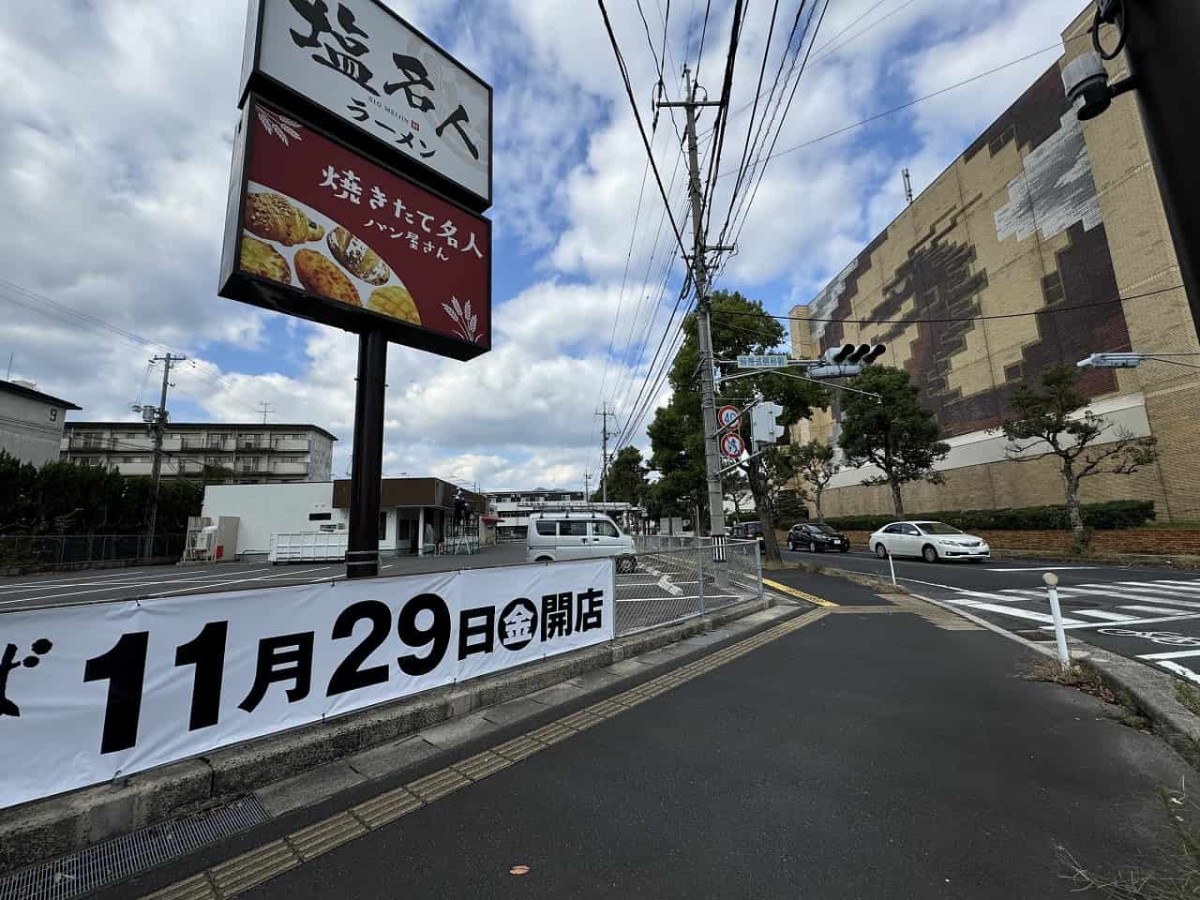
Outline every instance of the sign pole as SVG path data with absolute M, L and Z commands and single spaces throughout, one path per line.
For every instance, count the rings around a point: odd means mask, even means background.
M 348 548 L 346 555 L 346 578 L 374 577 L 379 571 L 378 557 L 387 351 L 387 338 L 381 330 L 372 329 L 359 334 L 359 344 L 350 494 Z

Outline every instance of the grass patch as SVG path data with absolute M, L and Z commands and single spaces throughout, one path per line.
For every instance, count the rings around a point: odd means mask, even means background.
M 1175 688 L 1176 699 L 1186 708 L 1195 714 L 1200 716 L 1200 690 L 1193 686 L 1182 682 L 1177 682 Z
M 1040 659 L 1034 662 L 1027 676 L 1030 680 L 1051 682 L 1080 690 L 1118 708 L 1114 717 L 1120 723 L 1136 730 L 1146 732 L 1152 731 L 1152 722 L 1143 712 L 1134 697 L 1122 689 L 1114 689 L 1106 683 L 1099 673 L 1088 667 L 1076 665 L 1064 671 L 1056 660 Z M 1200 700 L 1200 691 L 1196 696 Z
M 1062 845 L 1057 848 L 1058 857 L 1068 870 L 1066 877 L 1076 884 L 1080 891 L 1095 890 L 1102 896 L 1114 900 L 1194 900 L 1200 896 L 1200 805 L 1183 793 L 1161 790 L 1159 794 L 1166 822 L 1157 857 L 1153 865 L 1125 868 L 1108 875 L 1086 868 Z

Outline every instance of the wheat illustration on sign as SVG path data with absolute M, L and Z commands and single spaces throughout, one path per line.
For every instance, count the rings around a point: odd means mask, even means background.
M 260 107 L 257 111 L 259 120 L 267 133 L 276 136 L 285 146 L 289 146 L 289 137 L 297 141 L 302 140 L 299 130 L 303 127 L 298 122 L 274 112 Z
M 443 308 L 455 323 L 459 335 L 465 340 L 472 342 L 478 342 L 482 336 L 477 330 L 478 322 L 478 316 L 472 313 L 471 303 L 468 299 L 465 304 L 461 304 L 457 297 L 452 296 L 449 303 L 442 302 Z

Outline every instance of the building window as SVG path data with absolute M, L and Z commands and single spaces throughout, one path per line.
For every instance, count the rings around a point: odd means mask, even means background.
M 397 542 L 406 542 L 410 540 L 412 523 L 410 519 L 398 518 L 397 523 L 397 531 L 396 538 Z
M 319 512 L 317 513 L 311 513 L 307 516 L 309 521 L 329 521 L 333 518 L 331 512 Z
M 58 408 L 49 408 L 49 417 L 50 421 L 57 421 L 59 412 Z
M 209 434 L 207 438 L 207 446 L 214 449 L 221 449 L 224 445 L 224 435 L 218 434 Z
M 379 518 L 379 541 L 387 541 L 387 515 L 386 511 L 381 511 Z

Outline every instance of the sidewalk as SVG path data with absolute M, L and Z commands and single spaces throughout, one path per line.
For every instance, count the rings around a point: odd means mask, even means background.
M 857 584 L 793 571 L 771 573 L 783 583 L 835 603 L 743 648 L 644 691 L 646 699 L 476 781 L 464 779 L 434 791 L 419 808 L 292 867 L 243 896 L 292 900 L 391 896 L 586 897 L 1038 898 L 1075 897 L 1055 853 L 1061 843 L 1088 867 L 1108 870 L 1140 861 L 1161 823 L 1156 788 L 1177 787 L 1190 771 L 1160 740 L 1115 723 L 1111 707 L 1076 691 L 1019 677 L 1035 658 L 1019 645 L 907 597 L 892 606 Z

